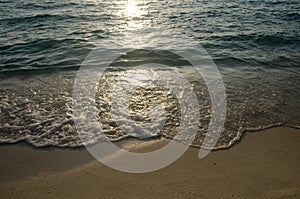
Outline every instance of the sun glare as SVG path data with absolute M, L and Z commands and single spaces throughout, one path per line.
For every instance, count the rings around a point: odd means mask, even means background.
M 128 1 L 124 1 L 120 4 L 121 8 L 118 13 L 119 17 L 120 16 L 124 18 L 122 19 L 126 21 L 125 29 L 128 30 L 135 30 L 143 28 L 145 25 L 146 21 L 144 16 L 147 15 L 148 11 L 148 7 L 146 6 L 145 5 L 143 0 L 126 0 Z
M 132 0 L 128 0 L 126 6 L 125 11 L 124 9 L 124 14 L 129 17 L 139 17 L 147 13 L 140 7 L 139 6 L 139 1 Z

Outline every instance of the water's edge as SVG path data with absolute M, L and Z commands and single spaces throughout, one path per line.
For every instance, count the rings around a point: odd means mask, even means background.
M 289 128 L 296 129 L 300 130 L 300 126 L 296 126 L 290 125 L 283 123 L 277 123 L 279 124 L 275 124 L 264 126 L 264 127 L 248 129 L 244 129 L 240 130 L 237 134 L 238 136 L 236 137 L 227 145 L 220 146 L 209 149 L 209 148 L 193 144 L 188 146 L 192 148 L 203 149 L 208 149 L 212 151 L 228 150 L 228 149 L 232 148 L 243 141 L 244 137 L 249 133 L 256 133 L 260 132 L 263 133 L 263 131 L 270 129 L 274 129 L 282 127 L 285 128 Z M 0 143 L 0 147 L 3 146 L 9 146 L 13 145 L 26 144 L 27 146 L 37 150 L 50 149 L 67 149 L 65 150 L 71 149 L 69 150 L 81 149 L 85 147 L 84 145 L 72 146 L 46 145 L 40 146 L 36 146 L 30 143 L 25 140 L 20 140 L 22 141 L 10 142 L 4 142 Z M 128 139 L 132 138 L 140 142 L 143 141 L 147 142 L 163 138 L 170 140 L 172 140 L 185 144 L 184 142 L 172 138 L 164 135 L 158 135 L 153 137 L 144 139 L 128 136 L 113 140 L 110 141 L 114 143 L 124 142 L 123 145 L 126 145 L 126 139 Z M 95 144 L 91 144 L 93 145 L 97 144 L 96 142 Z

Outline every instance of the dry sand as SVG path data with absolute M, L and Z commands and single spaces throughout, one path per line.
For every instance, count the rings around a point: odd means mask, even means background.
M 85 149 L 68 150 L 58 149 L 35 149 L 22 145 L 1 146 L 0 151 L 1 162 L 0 167 L 0 198 L 252 198 L 300 198 L 300 130 L 285 128 L 276 128 L 261 132 L 247 133 L 240 142 L 230 149 L 212 152 L 203 160 L 198 159 L 198 149 L 192 147 L 178 160 L 170 166 L 156 172 L 141 174 L 132 174 L 120 172 L 109 168 L 94 160 Z M 145 147 L 140 151 L 151 150 L 165 144 L 164 140 Z

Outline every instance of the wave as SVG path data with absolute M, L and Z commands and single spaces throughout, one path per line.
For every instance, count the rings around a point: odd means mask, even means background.
M 79 6 L 81 5 L 76 2 L 60 2 L 58 3 L 54 1 L 50 1 L 46 2 L 41 2 L 37 3 L 33 2 L 16 2 L 15 7 L 21 9 L 32 10 L 36 11 L 37 10 L 50 10 L 67 8 Z M 11 3 L 11 1 L 1 1 L 0 3 Z
M 72 110 L 72 94 L 73 84 L 76 72 L 67 70 L 59 73 L 49 73 L 13 76 L 7 76 L 0 78 L 0 108 L 1 112 L 0 119 L 0 143 L 9 143 L 26 142 L 36 147 L 52 146 L 57 147 L 82 147 L 82 141 L 79 136 L 74 125 Z M 299 128 L 299 92 L 298 86 L 300 80 L 299 73 L 285 69 L 260 70 L 262 68 L 234 68 L 230 67 L 222 70 L 227 96 L 227 114 L 224 129 L 214 150 L 227 148 L 238 142 L 246 132 L 257 131 L 278 126 Z M 117 126 L 110 109 L 110 93 L 121 73 L 117 69 L 109 72 L 102 83 L 97 87 L 98 91 L 95 99 L 99 122 L 108 138 L 114 142 L 132 137 L 121 131 Z M 167 119 L 165 128 L 157 134 L 150 136 L 155 137 L 162 136 L 173 140 L 178 123 L 175 115 L 179 115 L 176 103 L 172 98 L 161 98 L 154 93 L 164 93 L 165 91 L 154 92 L 154 88 L 149 86 L 137 91 L 137 97 L 132 96 L 131 106 L 134 115 L 139 114 L 139 120 L 147 121 L 147 117 L 140 108 L 149 99 L 158 99 L 160 104 L 166 103 Z M 201 148 L 210 119 L 209 96 L 204 84 L 199 80 L 192 81 L 200 100 L 201 125 L 192 146 Z M 89 145 L 101 141 L 103 137 L 96 133 Z M 84 129 L 94 135 L 93 129 L 87 124 Z M 183 73 L 187 72 L 194 79 L 194 75 L 184 68 L 179 68 Z M 180 141 L 185 142 L 184 137 Z
M 79 66 L 84 58 L 90 51 L 94 46 L 94 45 L 83 39 L 36 39 L 30 42 L 22 43 L 18 43 L 10 45 L 4 45 L 0 46 L 1 56 L 2 54 L 3 58 L 0 63 L 1 73 L 11 71 L 30 69 L 56 68 L 73 66 L 75 65 Z
M 191 147 L 196 148 L 209 149 L 213 151 L 216 151 L 228 149 L 234 147 L 237 143 L 241 142 L 243 138 L 247 133 L 258 132 L 274 128 L 282 127 L 298 129 L 300 130 L 300 126 L 296 126 L 282 123 L 277 123 L 279 124 L 271 124 L 261 127 L 254 128 L 248 129 L 242 129 L 236 132 L 236 136 L 227 143 L 224 143 L 220 145 L 216 146 L 212 148 L 208 147 L 198 144 L 194 144 L 188 145 Z M 88 144 L 83 145 L 81 142 L 76 144 L 72 143 L 68 143 L 57 145 L 53 143 L 49 142 L 50 143 L 43 143 L 35 142 L 38 140 L 32 141 L 32 140 L 30 136 L 24 136 L 26 137 L 22 137 L 11 139 L 0 139 L 0 144 L 9 144 L 26 143 L 36 148 L 46 148 L 50 147 L 61 148 L 78 148 L 95 145 L 100 142 L 92 142 Z M 114 139 L 110 139 L 111 142 L 116 143 L 116 142 L 129 140 L 132 138 L 137 139 L 141 141 L 145 140 L 146 141 L 155 140 L 158 138 L 164 138 L 176 141 L 183 144 L 186 144 L 185 141 L 179 140 L 174 138 L 167 135 L 156 135 L 146 138 L 143 139 L 135 137 L 128 135 L 124 135 Z M 11 128 L 10 131 L 12 130 Z
M 300 19 L 300 14 L 298 13 L 288 13 L 290 14 L 283 15 L 283 17 L 282 18 L 287 21 L 299 21 Z
M 244 42 L 248 44 L 256 44 L 262 46 L 274 46 L 278 47 L 282 45 L 298 45 L 300 44 L 300 40 L 298 36 L 289 36 L 278 32 L 278 33 L 267 34 L 265 33 L 259 33 L 241 34 L 221 35 L 211 36 L 207 39 L 210 41 L 225 42 Z
M 5 18 L 0 19 L 0 22 L 4 23 L 7 25 L 11 25 L 26 24 L 30 23 L 28 24 L 39 22 L 53 22 L 66 21 L 74 19 L 79 19 L 79 17 L 77 16 L 69 15 L 67 14 L 63 15 L 45 14 L 36 14 L 38 15 L 28 16 L 21 16 L 17 17 Z M 82 19 L 81 17 L 80 19 Z

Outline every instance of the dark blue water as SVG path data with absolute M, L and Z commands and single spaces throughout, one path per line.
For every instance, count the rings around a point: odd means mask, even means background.
M 254 0 L 250 1 L 238 0 L 192 0 L 182 1 L 178 0 L 168 1 L 81 1 L 77 0 L 49 1 L 1 1 L 0 1 L 0 106 L 0 142 L 7 143 L 25 141 L 37 146 L 81 146 L 72 119 L 71 94 L 75 73 L 87 55 L 104 41 L 131 31 L 139 31 L 150 27 L 163 32 L 176 32 L 192 38 L 204 47 L 216 63 L 223 76 L 227 94 L 228 107 L 224 131 L 217 146 L 221 147 L 228 146 L 238 139 L 245 129 L 261 129 L 274 125 L 300 126 L 300 86 L 300 2 L 296 0 L 283 1 L 273 0 Z M 112 124 L 109 129 L 113 130 L 110 136 L 112 140 L 124 137 Z M 203 129 L 194 144 L 199 146 L 205 134 Z M 172 135 L 171 128 L 162 135 Z

